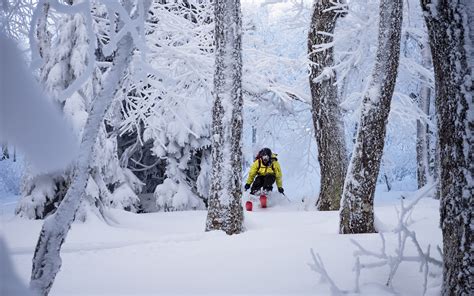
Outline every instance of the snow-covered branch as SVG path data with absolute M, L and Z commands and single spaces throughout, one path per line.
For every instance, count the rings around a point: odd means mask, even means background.
M 356 263 L 354 268 L 359 279 L 360 272 L 365 269 L 380 267 L 388 267 L 388 278 L 385 284 L 388 288 L 393 289 L 393 280 L 401 263 L 406 262 L 415 262 L 420 263 L 420 270 L 423 274 L 424 279 L 423 284 L 423 295 L 426 293 L 430 264 L 440 268 L 443 262 L 430 256 L 430 245 L 427 246 L 426 252 L 424 252 L 416 237 L 416 233 L 409 229 L 411 214 L 416 204 L 423 198 L 430 194 L 433 194 L 433 189 L 436 188 L 436 182 L 419 190 L 413 200 L 409 205 L 405 206 L 403 197 L 401 200 L 400 210 L 397 210 L 398 218 L 398 224 L 393 231 L 397 237 L 397 247 L 394 254 L 388 254 L 386 248 L 385 236 L 381 232 L 382 247 L 380 251 L 372 251 L 367 249 L 353 239 L 351 241 L 358 249 L 353 253 L 356 257 Z M 417 255 L 405 255 L 406 251 L 407 239 L 410 239 L 416 250 Z M 366 263 L 360 263 L 361 256 L 377 259 L 376 262 Z M 356 287 L 359 287 L 360 284 L 357 280 Z
M 309 249 L 313 260 L 312 263 L 308 263 L 311 269 L 312 270 L 320 275 L 321 279 L 322 282 L 326 282 L 329 284 L 330 288 L 331 295 L 335 296 L 338 295 L 342 295 L 343 293 L 335 283 L 331 276 L 329 275 L 319 254 L 317 253 L 315 254 L 313 249 Z
M 360 279 L 362 270 L 377 268 L 386 268 L 388 271 L 387 280 L 384 284 L 391 292 L 396 293 L 395 287 L 393 285 L 393 280 L 401 264 L 405 262 L 420 263 L 420 270 L 423 274 L 423 295 L 426 293 L 431 267 L 442 268 L 442 261 L 431 256 L 431 245 L 426 246 L 426 252 L 418 240 L 414 231 L 410 229 L 412 212 L 420 200 L 427 197 L 428 195 L 432 195 L 437 184 L 433 183 L 419 190 L 415 194 L 411 203 L 406 206 L 402 197 L 400 208 L 397 212 L 398 216 L 398 223 L 392 232 L 397 238 L 397 243 L 396 248 L 393 253 L 388 250 L 387 245 L 387 239 L 385 233 L 380 233 L 381 245 L 380 250 L 371 250 L 365 247 L 355 239 L 351 239 L 352 244 L 357 248 L 354 252 L 355 262 L 353 269 L 355 273 L 355 284 L 354 289 L 347 291 L 342 291 L 334 282 L 334 281 L 327 271 L 320 256 L 311 249 L 311 254 L 313 262 L 309 264 L 312 270 L 320 275 L 321 279 L 329 284 L 332 295 L 338 295 L 344 293 L 360 293 Z M 415 249 L 416 254 L 407 254 L 407 242 L 411 242 Z M 367 262 L 363 262 L 361 258 L 368 258 Z M 438 246 L 441 256 L 441 252 Z

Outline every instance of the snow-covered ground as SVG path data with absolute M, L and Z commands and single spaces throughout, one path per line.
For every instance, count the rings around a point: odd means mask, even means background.
M 197 295 L 201 294 L 228 295 L 278 295 L 326 295 L 330 293 L 329 287 L 308 265 L 312 260 L 310 249 L 320 254 L 329 273 L 341 289 L 353 289 L 355 280 L 353 252 L 355 248 L 349 239 L 355 239 L 370 250 L 378 251 L 382 244 L 378 234 L 338 235 L 338 212 L 307 211 L 303 204 L 295 202 L 245 213 L 246 232 L 240 235 L 228 236 L 220 232 L 204 232 L 206 212 L 200 211 L 136 214 L 120 211 L 111 211 L 116 225 L 108 225 L 98 219 L 90 219 L 87 223 L 74 223 L 62 252 L 63 264 L 50 295 Z M 13 196 L 1 198 L 1 224 L 3 235 L 11 252 L 14 265 L 19 276 L 27 283 L 31 272 L 31 260 L 42 222 L 22 219 L 13 216 Z M 423 248 L 431 244 L 433 251 L 441 242 L 441 233 L 438 226 L 438 201 L 428 197 L 421 200 L 414 211 L 412 229 L 417 232 L 417 237 Z M 389 232 L 397 223 L 395 206 L 399 205 L 399 200 L 401 193 L 410 200 L 410 192 L 385 192 L 379 191 L 376 198 L 376 214 L 379 229 L 386 232 L 388 250 L 393 252 L 396 246 L 396 235 Z M 402 263 L 394 281 L 394 289 L 402 295 L 422 295 L 423 278 L 418 263 Z M 363 295 L 379 295 L 390 294 L 383 285 L 387 281 L 388 272 L 386 267 L 361 271 L 361 291 Z M 434 276 L 429 278 L 427 295 L 439 294 L 440 270 L 432 269 Z M 416 254 L 412 245 L 407 244 L 407 255 Z M 440 256 L 432 252 L 433 257 Z

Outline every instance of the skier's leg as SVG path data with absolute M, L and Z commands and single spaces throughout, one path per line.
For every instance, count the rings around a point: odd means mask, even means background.
M 253 195 L 255 195 L 255 193 L 259 191 L 262 186 L 264 186 L 264 177 L 266 176 L 257 176 L 254 181 L 251 187 L 251 192 L 249 192 Z
M 264 175 L 263 185 L 263 189 L 266 191 L 272 191 L 273 186 L 272 186 L 276 179 L 274 175 L 266 175 L 265 177 Z

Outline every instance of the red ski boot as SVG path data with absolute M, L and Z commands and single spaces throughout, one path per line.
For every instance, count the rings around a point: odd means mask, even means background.
M 260 195 L 260 202 L 261 208 L 266 208 L 267 206 L 267 196 L 265 194 L 261 194 L 263 195 Z
M 247 201 L 245 205 L 247 211 L 252 211 L 253 205 L 251 201 Z

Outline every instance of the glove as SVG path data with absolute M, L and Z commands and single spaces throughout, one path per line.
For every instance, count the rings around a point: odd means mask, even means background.
M 246 191 L 250 188 L 250 184 L 245 184 L 244 189 L 245 187 L 245 191 Z
M 279 187 L 278 190 L 279 193 L 284 194 L 284 189 L 281 187 Z

